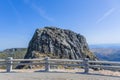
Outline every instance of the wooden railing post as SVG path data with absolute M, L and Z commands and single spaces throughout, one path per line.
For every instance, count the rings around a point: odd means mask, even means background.
M 48 72 L 49 72 L 50 68 L 49 59 L 49 57 L 46 57 L 45 60 L 45 71 Z
M 83 60 L 84 68 L 84 73 L 88 73 L 89 71 L 89 65 L 88 60 L 90 59 L 86 58 Z
M 8 57 L 6 60 L 6 72 L 11 72 L 12 70 L 12 65 L 13 61 L 12 63 L 13 58 L 12 57 Z

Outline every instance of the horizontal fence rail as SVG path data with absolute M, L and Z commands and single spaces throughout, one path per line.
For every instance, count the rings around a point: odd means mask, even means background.
M 89 68 L 94 68 L 109 69 L 107 68 L 114 69 L 119 69 L 120 71 L 120 62 L 105 61 L 92 61 L 86 58 L 83 60 L 77 60 L 63 59 L 50 59 L 49 57 L 38 59 L 14 59 L 11 57 L 6 58 L 8 59 L 0 59 L 0 66 L 1 66 L 5 65 L 6 67 L 6 72 L 11 72 L 12 70 L 12 66 L 15 65 L 31 65 L 29 66 L 34 65 L 43 65 L 45 66 L 45 70 L 46 72 L 50 70 L 50 66 L 53 65 L 58 65 L 69 66 L 78 67 L 82 67 L 84 68 L 84 72 L 87 73 L 89 72 Z
M 95 63 L 108 64 L 115 64 L 120 65 L 120 62 L 107 61 L 87 61 L 90 63 Z
M 41 59 L 14 59 L 10 61 L 41 61 L 45 59 L 43 58 Z

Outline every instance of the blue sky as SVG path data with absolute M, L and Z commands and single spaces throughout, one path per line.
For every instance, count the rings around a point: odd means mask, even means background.
M 7 49 L 5 48 L 23 47 L 27 47 L 30 40 L 36 28 L 41 28 L 45 26 L 56 26 L 62 28 L 69 29 L 76 32 L 81 34 L 85 36 L 89 44 L 103 44 L 116 43 L 120 43 L 120 35 L 119 37 L 120 31 L 120 0 L 0 0 L 0 50 Z

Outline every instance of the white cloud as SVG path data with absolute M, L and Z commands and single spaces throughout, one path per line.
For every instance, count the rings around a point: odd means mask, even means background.
M 115 8 L 112 8 L 110 9 L 106 12 L 103 14 L 103 16 L 99 18 L 96 22 L 98 24 L 99 23 L 112 14 L 115 10 Z
M 28 4 L 30 1 L 31 0 L 23 0 L 24 3 Z
M 54 22 L 54 19 L 52 17 L 48 16 L 48 15 L 45 10 L 44 10 L 40 7 L 39 7 L 32 3 L 31 5 L 34 10 L 38 12 L 41 17 L 51 22 Z
M 23 21 L 21 16 L 19 12 L 16 7 L 16 5 L 15 7 L 12 1 L 13 0 L 8 0 L 8 3 L 12 9 L 15 14 L 16 18 L 17 16 L 17 21 L 18 23 L 22 23 Z

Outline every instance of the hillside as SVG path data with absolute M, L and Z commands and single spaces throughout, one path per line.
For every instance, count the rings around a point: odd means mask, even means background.
M 4 59 L 8 57 L 13 57 L 14 59 L 18 58 L 19 59 L 24 58 L 25 54 L 26 54 L 27 48 L 10 48 L 12 49 L 7 49 L 0 52 L 0 59 Z

